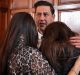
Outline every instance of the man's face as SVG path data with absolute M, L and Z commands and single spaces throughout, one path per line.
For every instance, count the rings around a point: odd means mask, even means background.
M 48 24 L 49 24 L 54 21 L 54 16 L 52 14 L 49 6 L 38 6 L 36 9 L 35 17 L 35 21 L 37 26 L 40 33 L 44 33 L 43 32 Z

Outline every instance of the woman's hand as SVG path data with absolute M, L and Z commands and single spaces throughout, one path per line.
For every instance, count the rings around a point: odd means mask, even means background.
M 80 71 L 80 56 L 79 56 L 74 65 L 68 74 L 69 75 L 78 75 Z

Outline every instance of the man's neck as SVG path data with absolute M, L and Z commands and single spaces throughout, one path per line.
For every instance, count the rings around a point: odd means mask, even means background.
M 40 30 L 37 31 L 42 35 L 43 35 L 43 32 Z

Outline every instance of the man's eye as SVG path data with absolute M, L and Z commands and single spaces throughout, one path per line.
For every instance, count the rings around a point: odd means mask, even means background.
M 44 16 L 48 16 L 48 14 L 46 13 L 44 13 Z
M 41 16 L 41 13 L 37 13 L 37 16 Z

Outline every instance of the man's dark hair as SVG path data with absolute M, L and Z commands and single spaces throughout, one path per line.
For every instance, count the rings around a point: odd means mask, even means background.
M 38 6 L 50 6 L 51 12 L 53 15 L 55 11 L 55 10 L 53 6 L 50 2 L 44 1 L 39 1 L 35 3 L 34 6 L 35 10 Z

